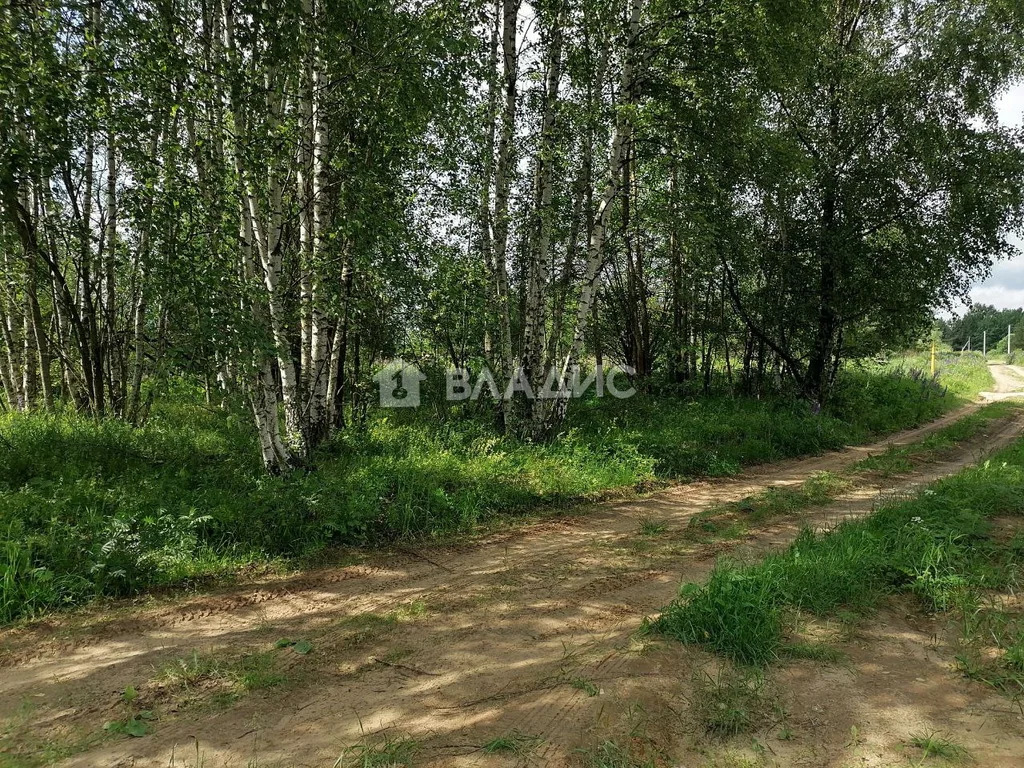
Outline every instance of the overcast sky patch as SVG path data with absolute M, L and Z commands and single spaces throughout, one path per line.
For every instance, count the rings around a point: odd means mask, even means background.
M 974 302 L 994 305 L 998 308 L 1011 308 L 1024 307 L 1024 255 L 1018 254 L 1010 260 L 996 264 L 988 278 L 977 283 L 971 290 L 971 297 Z M 1009 127 L 1020 127 L 1024 122 L 1024 82 L 1011 88 L 1002 96 L 997 105 L 1000 122 Z M 1019 238 L 1015 238 L 1019 248 L 1024 249 L 1024 243 Z

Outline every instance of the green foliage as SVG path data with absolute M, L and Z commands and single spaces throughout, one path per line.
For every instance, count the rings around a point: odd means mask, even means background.
M 904 446 L 892 446 L 883 453 L 865 458 L 854 465 L 853 470 L 884 476 L 908 472 L 913 468 L 916 462 L 923 458 L 939 456 L 961 443 L 974 437 L 984 430 L 992 421 L 1006 417 L 1015 411 L 1018 406 L 1011 402 L 1006 401 L 988 404 L 976 412 L 968 415 L 914 443 Z
M 685 586 L 681 594 L 651 626 L 656 630 L 685 642 L 699 644 L 739 661 L 761 665 L 778 656 L 783 650 L 782 612 L 789 607 L 826 615 L 842 609 L 864 609 L 874 605 L 880 596 L 892 591 L 909 591 L 919 596 L 928 610 L 946 610 L 960 603 L 965 590 L 989 588 L 1005 584 L 1016 570 L 1019 555 L 1013 547 L 999 547 L 986 536 L 989 516 L 1024 514 L 1024 445 L 1024 440 L 982 464 L 935 484 L 915 498 L 887 505 L 866 519 L 844 522 L 822 535 L 805 529 L 787 551 L 749 566 L 721 561 L 706 584 Z
M 930 734 L 917 734 L 912 736 L 910 742 L 913 746 L 922 750 L 922 760 L 931 757 L 938 757 L 950 762 L 962 762 L 970 759 L 970 752 L 961 745 L 937 733 Z
M 135 715 L 119 720 L 115 720 L 109 721 L 104 724 L 103 729 L 108 732 L 138 738 L 146 735 L 152 732 L 152 727 L 149 722 L 153 716 L 151 712 L 147 711 L 143 711 Z
M 571 687 L 584 693 L 589 697 L 593 697 L 600 694 L 600 690 L 596 684 L 590 679 L 578 676 L 570 678 L 568 682 Z
M 622 744 L 613 740 L 605 740 L 591 750 L 584 750 L 580 752 L 583 764 L 589 768 L 653 768 L 655 764 L 653 760 L 645 758 L 637 754 L 630 744 Z
M 239 693 L 276 687 L 284 683 L 286 678 L 278 668 L 276 655 L 272 652 L 250 653 L 237 658 L 227 659 L 215 655 L 203 654 L 196 651 L 191 656 L 175 660 L 164 665 L 158 671 L 157 680 L 173 691 L 187 692 L 208 681 L 220 681 Z
M 651 626 L 654 630 L 685 643 L 698 644 L 746 664 L 764 664 L 775 657 L 782 640 L 782 626 L 778 596 L 775 587 L 759 573 L 720 561 L 703 588 L 693 583 L 684 587 L 679 600 L 671 604 Z
M 482 745 L 482 750 L 487 754 L 496 754 L 503 753 L 522 756 L 527 754 L 541 741 L 540 737 L 525 735 L 515 729 L 509 733 L 495 738 Z
M 718 516 L 743 514 L 744 518 L 755 522 L 781 515 L 789 514 L 806 508 L 827 503 L 851 486 L 851 481 L 841 475 L 829 472 L 821 472 L 813 475 L 797 486 L 774 486 L 736 502 L 731 502 L 709 508 L 692 518 L 688 525 L 692 528 L 705 527 L 710 519 Z
M 334 764 L 334 768 L 392 768 L 412 765 L 414 757 L 419 748 L 419 743 L 410 738 L 386 736 L 382 741 L 375 743 L 365 742 L 345 749 Z
M 988 369 L 987 362 L 980 352 L 955 352 L 948 348 L 940 346 L 936 355 L 936 383 L 953 396 L 966 399 L 973 399 L 978 392 L 991 390 L 995 384 Z M 926 387 L 930 379 L 931 359 L 930 349 L 926 343 L 917 353 L 895 358 L 884 368 L 918 378 Z
M 230 574 L 245 564 L 314 555 L 329 546 L 374 543 L 410 536 L 440 536 L 469 531 L 498 516 L 586 498 L 610 489 L 646 485 L 658 480 L 732 474 L 746 465 L 834 449 L 934 417 L 957 402 L 950 396 L 924 396 L 918 383 L 906 376 L 851 371 L 840 380 L 846 398 L 839 410 L 817 415 L 799 401 L 715 397 L 687 400 L 639 395 L 626 400 L 581 401 L 565 433 L 552 443 L 529 443 L 498 436 L 486 419 L 452 413 L 440 422 L 429 413 L 377 413 L 364 430 L 348 430 L 322 449 L 311 472 L 272 477 L 264 474 L 253 449 L 249 417 L 192 405 L 183 390 L 178 400 L 160 402 L 142 429 L 113 420 L 95 420 L 71 413 L 43 414 L 6 413 L 0 419 L 0 529 L 7 534 L 0 549 L 0 623 L 104 595 L 128 595 L 153 587 L 189 585 Z

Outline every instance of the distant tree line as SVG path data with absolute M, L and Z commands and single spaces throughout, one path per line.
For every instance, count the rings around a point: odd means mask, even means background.
M 172 378 L 186 373 L 206 381 L 211 398 L 246 402 L 269 472 L 303 464 L 315 447 L 365 408 L 364 388 L 373 367 L 392 355 L 456 367 L 485 362 L 506 379 L 519 374 L 535 388 L 566 381 L 575 365 L 609 359 L 633 367 L 638 387 L 708 386 L 716 370 L 751 394 L 784 380 L 816 406 L 826 402 L 842 361 L 911 339 L 996 259 L 1013 252 L 1005 235 L 1020 226 L 1024 156 L 1021 133 L 998 126 L 994 100 L 1024 67 L 1024 5 L 1014 0 L 267 0 L 18 0 L 0 8 L 0 379 L 7 408 L 52 408 L 58 403 L 139 423 Z M 559 434 L 568 401 L 510 399 L 496 408 L 496 422 L 508 432 L 539 439 Z
M 1006 353 L 1007 349 L 1007 331 L 1012 328 L 1011 349 L 1015 351 L 1024 350 L 1024 308 L 1012 309 L 997 309 L 993 306 L 984 304 L 975 304 L 963 315 L 939 320 L 943 338 L 957 350 L 969 346 L 974 350 L 981 350 L 986 339 L 989 351 Z

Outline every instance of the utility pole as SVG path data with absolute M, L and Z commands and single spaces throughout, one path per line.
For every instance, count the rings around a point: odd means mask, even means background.
M 1011 341 L 1012 335 L 1012 325 L 1008 325 L 1007 342 L 1007 356 L 1009 357 L 1012 353 Z
M 983 332 L 983 356 L 987 358 L 987 330 Z

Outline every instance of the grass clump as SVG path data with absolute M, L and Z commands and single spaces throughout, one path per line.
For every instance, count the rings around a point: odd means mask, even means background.
M 630 743 L 623 744 L 618 741 L 609 739 L 600 743 L 590 750 L 584 750 L 579 753 L 582 765 L 588 768 L 654 768 L 655 760 L 642 756 Z
M 278 666 L 276 653 L 272 651 L 247 654 L 235 659 L 226 659 L 194 651 L 190 656 L 177 659 L 161 667 L 154 681 L 169 691 L 188 694 L 193 693 L 207 684 L 227 688 L 228 693 L 238 694 L 277 687 L 288 680 Z
M 380 741 L 372 744 L 368 741 L 346 748 L 334 763 L 332 768 L 390 768 L 396 766 L 409 766 L 413 764 L 414 758 L 419 749 L 419 743 L 412 738 L 386 736 Z
M 910 740 L 911 745 L 922 750 L 922 759 L 927 759 L 933 757 L 938 757 L 951 762 L 962 762 L 971 759 L 970 752 L 961 745 L 937 733 L 930 734 L 917 734 L 912 736 Z
M 664 523 L 658 521 L 650 517 L 642 517 L 639 522 L 639 532 L 641 536 L 651 537 L 660 535 L 664 533 L 668 530 L 668 526 Z
M 709 580 L 703 587 L 693 584 L 684 586 L 680 599 L 669 606 L 651 626 L 653 630 L 689 644 L 698 644 L 745 664 L 762 665 L 773 659 L 782 640 L 782 626 L 779 601 L 774 585 L 756 573 L 723 561 L 718 563 Z
M 506 734 L 497 737 L 483 744 L 481 748 L 487 754 L 509 754 L 517 756 L 523 756 L 529 753 L 541 741 L 540 737 L 526 735 L 514 730 Z
M 600 688 L 590 679 L 578 676 L 569 678 L 568 682 L 571 687 L 584 693 L 589 697 L 593 697 L 600 694 Z
M 693 517 L 688 525 L 692 528 L 707 530 L 717 527 L 713 521 L 717 518 L 734 519 L 756 523 L 775 517 L 792 513 L 808 508 L 827 504 L 842 493 L 850 489 L 852 482 L 847 478 L 833 472 L 817 472 L 797 486 L 774 486 L 740 500 L 712 507 Z
M 726 667 L 713 676 L 702 670 L 695 678 L 691 703 L 691 708 L 696 718 L 706 732 L 717 736 L 728 737 L 751 731 L 764 723 L 773 708 L 764 675 L 758 669 Z
M 995 420 L 1005 418 L 1018 410 L 1020 405 L 1010 402 L 1004 401 L 990 404 L 929 435 L 922 440 L 906 446 L 892 446 L 883 453 L 860 460 L 851 468 L 855 472 L 869 472 L 877 476 L 885 477 L 911 472 L 919 461 L 939 457 L 953 449 L 958 445 L 977 436 Z
M 786 551 L 750 566 L 720 561 L 706 584 L 686 585 L 679 596 L 650 627 L 684 642 L 701 645 L 746 664 L 764 664 L 779 656 L 783 645 L 782 611 L 797 609 L 820 615 L 872 607 L 883 594 L 904 590 L 918 595 L 929 610 L 948 610 L 966 590 L 997 587 L 1011 580 L 1018 566 L 1018 552 L 999 545 L 987 536 L 989 516 L 1024 514 L 1024 444 L 1023 440 L 989 460 L 935 484 L 915 498 L 887 505 L 866 519 L 845 522 L 823 535 L 805 529 Z

